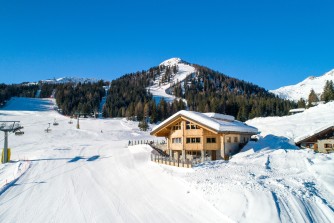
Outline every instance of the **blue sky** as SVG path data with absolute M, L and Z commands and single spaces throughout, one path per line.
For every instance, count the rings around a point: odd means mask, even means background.
M 292 0 L 273 1 L 269 0 L 237 1 L 226 0 L 186 1 L 131 1 L 127 0 L 93 1 L 70 1 L 0 0 L 0 83 L 19 83 L 25 81 L 35 81 L 48 78 L 68 76 L 93 77 L 107 80 L 111 80 L 127 73 L 150 68 L 171 57 L 179 57 L 189 62 L 203 65 L 231 76 L 255 83 L 268 89 L 275 89 L 281 86 L 294 84 L 310 76 L 318 76 L 334 68 L 334 32 L 333 1 L 298 1 Z

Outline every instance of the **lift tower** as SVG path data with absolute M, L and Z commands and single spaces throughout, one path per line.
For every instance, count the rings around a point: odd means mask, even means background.
M 0 131 L 3 131 L 5 135 L 4 142 L 3 160 L 2 161 L 3 163 L 7 163 L 9 161 L 8 158 L 8 132 L 15 132 L 23 128 L 20 124 L 20 121 L 0 121 Z

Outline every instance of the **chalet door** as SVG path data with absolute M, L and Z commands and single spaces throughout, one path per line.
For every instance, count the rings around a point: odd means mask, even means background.
M 216 155 L 217 151 L 216 150 L 212 150 L 211 152 L 212 156 L 212 160 L 216 160 Z

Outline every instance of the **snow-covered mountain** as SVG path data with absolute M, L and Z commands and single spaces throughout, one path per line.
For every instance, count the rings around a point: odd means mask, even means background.
M 172 101 L 176 98 L 171 93 L 171 87 L 174 83 L 179 82 L 183 82 L 186 77 L 194 73 L 195 72 L 195 68 L 188 63 L 179 58 L 172 58 L 162 62 L 159 66 L 172 67 L 177 67 L 177 73 L 173 75 L 172 76 L 171 80 L 168 82 L 162 82 L 162 79 L 166 72 L 162 72 L 155 80 L 153 85 L 149 87 L 148 86 L 149 91 L 153 94 L 154 97 L 158 99 L 163 98 L 167 101 Z
M 290 100 L 297 101 L 301 98 L 302 98 L 307 101 L 311 90 L 313 89 L 318 96 L 318 97 L 322 94 L 323 90 L 324 87 L 327 80 L 331 80 L 334 81 L 334 69 L 330 71 L 321 76 L 317 77 L 312 76 L 307 78 L 301 82 L 297 84 L 283 87 L 273 90 L 269 91 L 275 94 L 284 99 L 288 99 Z
M 42 80 L 39 82 L 46 83 L 56 83 L 54 84 L 60 83 L 58 84 L 67 83 L 80 83 L 78 82 L 85 83 L 94 83 L 99 81 L 99 80 L 94 78 L 90 78 L 72 77 L 62 77 L 60 78 L 56 78 L 44 80 Z

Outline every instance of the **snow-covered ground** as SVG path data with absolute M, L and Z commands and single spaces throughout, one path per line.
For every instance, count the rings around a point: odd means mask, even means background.
M 16 98 L 8 104 L 7 110 L 0 110 L 1 120 L 20 120 L 25 132 L 23 136 L 9 135 L 9 145 L 12 150 L 12 162 L 0 165 L 0 222 L 4 223 L 11 222 L 122 222 L 216 222 L 227 219 L 224 214 L 218 211 L 195 190 L 190 190 L 189 185 L 181 179 L 166 173 L 162 167 L 150 161 L 150 148 L 146 146 L 127 147 L 129 139 L 150 139 L 149 133 L 139 131 L 137 122 L 130 122 L 123 119 L 80 119 L 80 129 L 76 129 L 75 124 L 68 124 L 69 118 L 60 115 L 52 110 L 46 111 L 44 103 L 48 100 Z M 49 122 L 53 122 L 55 117 L 59 123 L 58 127 L 51 125 L 51 133 L 44 132 Z M 49 100 L 49 109 L 53 108 L 52 104 Z M 19 177 L 16 181 L 12 181 L 14 177 Z M 37 111 L 30 111 L 33 107 Z
M 232 157 L 230 161 L 217 161 L 205 163 L 191 169 L 185 169 L 156 164 L 150 161 L 150 148 L 144 145 L 127 147 L 128 139 L 152 139 L 148 132 L 139 132 L 137 123 L 121 119 L 80 119 L 80 130 L 76 129 L 75 124 L 68 124 L 69 118 L 61 116 L 52 109 L 52 101 L 37 99 L 27 99 L 17 98 L 8 104 L 7 110 L 0 110 L 0 120 L 20 120 L 25 127 L 23 136 L 9 135 L 9 144 L 12 149 L 12 162 L 0 165 L 0 222 L 333 222 L 334 216 L 334 154 L 317 154 L 310 150 L 297 150 L 284 136 L 296 135 L 304 130 L 299 130 L 299 124 L 308 121 L 310 128 L 319 124 L 326 118 L 333 120 L 333 104 L 327 104 L 294 116 L 254 119 L 247 123 L 262 130 L 262 138 L 257 142 L 250 142 L 242 152 Z M 55 117 L 60 126 L 52 126 L 51 134 L 43 132 L 49 122 L 53 122 Z M 298 123 L 291 127 L 288 120 L 292 119 Z
M 288 86 L 282 87 L 278 89 L 269 91 L 284 99 L 287 99 L 295 101 L 301 100 L 299 99 L 302 98 L 305 100 L 308 100 L 308 97 L 312 89 L 313 89 L 320 99 L 320 96 L 323 92 L 325 84 L 327 80 L 331 80 L 334 81 L 334 69 L 330 71 L 321 76 L 317 77 L 312 76 L 307 78 L 301 82 L 297 84 Z
M 160 65 L 169 66 L 171 67 L 177 65 L 178 67 L 178 71 L 173 78 L 173 83 L 180 82 L 181 82 L 189 75 L 195 72 L 195 68 L 193 66 L 183 63 L 181 59 L 179 58 L 171 58 L 161 63 Z M 173 101 L 176 97 L 172 95 L 167 93 L 166 90 L 167 90 L 171 87 L 171 83 L 163 84 L 162 83 L 159 87 L 159 82 L 161 81 L 161 77 L 157 78 L 153 85 L 149 87 L 148 88 L 153 95 L 155 97 L 159 99 L 162 98 L 167 101 Z M 163 73 L 159 76 L 163 76 L 164 73 Z
M 257 127 L 261 133 L 262 136 L 265 136 L 269 134 L 285 137 L 291 140 L 291 144 L 297 138 L 303 136 L 331 123 L 334 125 L 334 102 L 330 102 L 326 104 L 321 104 L 317 106 L 307 109 L 303 112 L 288 116 L 276 117 L 256 118 L 245 122 L 249 125 Z

